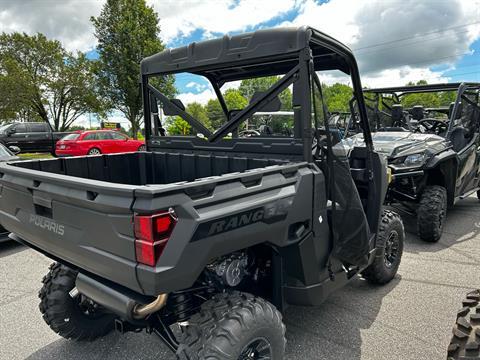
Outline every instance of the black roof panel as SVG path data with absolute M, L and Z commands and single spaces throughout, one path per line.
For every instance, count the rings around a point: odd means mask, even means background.
M 264 29 L 232 36 L 226 35 L 221 38 L 192 43 L 186 46 L 173 49 L 168 49 L 144 59 L 141 63 L 141 71 L 143 75 L 149 75 L 180 72 L 190 72 L 214 78 L 218 81 L 236 80 L 259 74 L 264 75 L 285 73 L 298 61 L 298 53 L 306 48 L 311 47 L 314 56 L 315 66 L 318 70 L 338 69 L 348 73 L 349 67 L 345 58 L 353 56 L 348 48 L 327 35 L 308 27 L 301 27 L 297 28 L 284 28 Z

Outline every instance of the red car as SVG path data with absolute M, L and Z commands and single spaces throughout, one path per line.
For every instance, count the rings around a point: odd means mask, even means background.
M 56 155 L 60 157 L 65 156 L 73 156 L 92 155 L 127 152 L 144 151 L 146 150 L 145 141 L 134 140 L 123 134 L 116 131 L 106 130 L 94 130 L 90 131 L 81 131 L 70 134 L 64 137 L 56 143 Z

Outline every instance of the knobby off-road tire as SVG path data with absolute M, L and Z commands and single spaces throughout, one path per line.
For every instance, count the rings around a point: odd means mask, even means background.
M 65 266 L 58 263 L 53 263 L 50 267 L 50 272 L 42 279 L 43 285 L 39 293 L 40 303 L 39 308 L 45 321 L 54 332 L 65 338 L 80 341 L 92 341 L 107 334 L 114 329 L 114 316 L 108 313 L 104 313 L 99 309 L 94 310 L 92 302 L 88 303 L 90 309 L 80 302 L 82 295 L 78 294 L 74 297 L 69 294 L 75 286 L 77 272 Z
M 253 295 L 237 292 L 232 292 L 215 295 L 212 299 L 205 302 L 198 313 L 191 318 L 183 333 L 177 353 L 177 359 L 184 360 L 221 360 L 264 359 L 283 360 L 286 342 L 285 335 L 285 327 L 282 321 L 282 317 L 278 310 L 270 303 Z
M 448 360 L 467 360 L 480 359 L 480 290 L 476 290 L 467 294 L 466 298 L 463 302 L 463 307 L 458 311 L 456 323 L 453 328 L 453 335 L 448 350 Z
M 401 261 L 403 250 L 405 235 L 403 223 L 399 215 L 393 211 L 387 210 L 383 210 L 378 230 L 376 242 L 376 248 L 373 262 L 362 272 L 362 276 L 368 281 L 375 284 L 385 284 L 392 280 L 395 276 Z
M 422 194 L 417 212 L 417 226 L 419 237 L 423 240 L 429 242 L 437 242 L 440 238 L 442 234 L 447 210 L 447 192 L 445 188 L 441 186 L 433 185 L 435 186 L 427 186 Z

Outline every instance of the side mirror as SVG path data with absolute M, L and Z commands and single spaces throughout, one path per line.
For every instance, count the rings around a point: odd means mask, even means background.
M 7 133 L 7 136 L 9 136 L 17 132 L 16 131 L 16 130 L 13 126 L 13 128 L 9 128 L 6 133 Z
M 16 155 L 17 154 L 21 152 L 21 149 L 19 147 L 15 146 L 10 146 L 8 147 L 11 152 Z

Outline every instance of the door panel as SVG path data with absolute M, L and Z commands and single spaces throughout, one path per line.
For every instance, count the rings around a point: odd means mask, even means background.
M 479 146 L 479 142 L 480 138 L 478 133 L 476 133 L 473 138 L 470 142 L 465 148 L 458 153 L 459 161 L 459 170 L 456 185 L 456 196 L 459 196 L 473 189 L 477 186 L 478 178 L 479 151 L 480 152 Z
M 26 124 L 19 123 L 12 126 L 15 130 L 15 133 L 11 134 L 8 138 L 8 144 L 11 145 L 18 146 L 22 152 L 27 152 L 32 150 L 32 146 Z
M 32 151 L 47 152 L 52 151 L 52 145 L 51 132 L 50 132 L 47 124 L 43 123 L 34 123 L 32 124 L 28 124 L 27 127 L 29 134 L 30 142 Z

